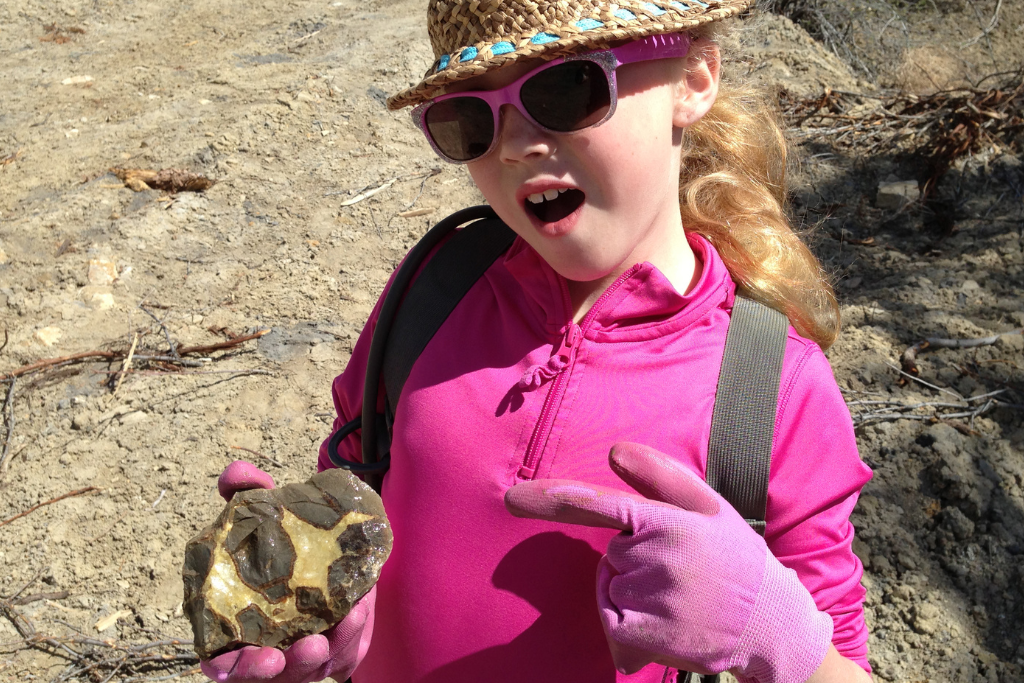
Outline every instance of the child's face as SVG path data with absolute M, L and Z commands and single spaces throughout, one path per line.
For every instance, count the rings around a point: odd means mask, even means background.
M 468 165 L 472 177 L 490 205 L 509 226 L 539 252 L 555 270 L 571 281 L 588 282 L 616 276 L 637 262 L 650 261 L 660 266 L 657 255 L 683 236 L 677 195 L 682 127 L 697 121 L 713 104 L 718 82 L 717 52 L 711 47 L 714 59 L 703 59 L 705 41 L 696 41 L 686 59 L 646 61 L 619 67 L 617 74 L 619 99 L 615 114 L 604 125 L 569 134 L 553 134 L 532 123 L 510 105 L 502 108 L 499 140 L 491 154 Z M 491 89 L 505 86 L 537 66 L 535 61 L 459 83 L 459 89 Z M 568 189 L 564 196 L 548 207 L 530 201 L 528 197 Z

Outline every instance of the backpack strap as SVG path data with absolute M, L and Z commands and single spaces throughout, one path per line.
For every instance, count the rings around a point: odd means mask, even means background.
M 707 483 L 729 501 L 759 534 L 764 535 L 768 487 L 779 386 L 789 324 L 785 315 L 751 299 L 737 295 L 732 312 L 719 378 L 712 420 L 706 471 Z
M 462 299 L 497 259 L 508 250 L 517 235 L 497 218 L 480 220 L 458 231 L 441 250 L 436 253 L 413 283 L 395 319 L 384 353 L 383 377 L 389 410 L 392 415 L 414 364 L 432 338 Z
M 714 405 L 706 471 L 706 481 L 740 513 L 752 528 L 763 536 L 765 531 L 767 496 L 778 394 L 789 323 L 785 315 L 751 299 L 737 295 L 730 320 Z M 719 683 L 719 674 L 701 676 L 692 672 L 678 671 L 677 683 Z
M 391 427 L 402 390 L 414 364 L 431 339 L 457 305 L 484 273 L 512 244 L 516 234 L 499 220 L 491 207 L 484 205 L 458 211 L 435 225 L 411 250 L 397 273 L 381 306 L 369 353 L 360 424 L 361 431 L 363 467 L 348 467 L 353 470 L 367 472 L 365 481 L 379 492 L 383 475 L 389 461 Z M 379 383 L 375 378 L 383 378 L 386 396 L 386 408 L 383 417 L 376 413 Z M 417 273 L 430 252 L 454 230 L 454 234 Z M 476 221 L 461 230 L 455 229 L 469 221 Z M 332 443 L 330 448 L 333 455 L 337 445 Z

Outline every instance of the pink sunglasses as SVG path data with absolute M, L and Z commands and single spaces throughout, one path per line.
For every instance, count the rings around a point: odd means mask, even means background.
M 436 153 L 450 163 L 465 163 L 479 159 L 488 154 L 496 146 L 500 107 L 509 103 L 528 119 L 545 130 L 556 133 L 570 133 L 602 124 L 614 114 L 617 102 L 617 83 L 615 71 L 621 65 L 637 62 L 686 56 L 692 41 L 687 34 L 664 34 L 652 36 L 609 50 L 594 51 L 555 59 L 540 66 L 509 85 L 495 90 L 464 91 L 439 96 L 414 108 L 411 114 Z

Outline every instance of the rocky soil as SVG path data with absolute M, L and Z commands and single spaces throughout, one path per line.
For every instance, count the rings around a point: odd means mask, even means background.
M 192 637 L 182 613 L 181 566 L 185 542 L 221 511 L 215 478 L 232 459 L 249 458 L 284 482 L 305 481 L 333 417 L 329 388 L 389 273 L 416 238 L 447 212 L 482 201 L 464 170 L 437 161 L 404 112 L 388 113 L 382 99 L 420 75 L 431 59 L 422 29 L 423 0 L 356 0 L 183 4 L 15 0 L 0 5 L 0 71 L 5 74 L 0 143 L 0 374 L 43 359 L 96 350 L 126 351 L 137 338 L 135 355 L 172 357 L 176 346 L 206 346 L 265 329 L 270 333 L 227 349 L 188 356 L 192 363 L 138 361 L 123 375 L 123 361 L 67 365 L 0 384 L 12 427 L 0 485 L 0 618 L 0 680 L 139 680 L 183 673 L 182 680 L 202 681 L 190 660 L 105 665 L 81 672 L 58 646 L 27 647 L 16 626 L 57 638 L 108 640 L 115 645 Z M 878 680 L 920 681 L 1024 681 L 1024 336 L 1024 173 L 1019 141 L 968 155 L 940 182 L 935 203 L 889 207 L 876 196 L 879 182 L 924 179 L 921 161 L 898 151 L 866 156 L 811 142 L 796 150 L 793 213 L 814 230 L 809 239 L 837 279 L 846 328 L 829 355 L 856 418 L 862 455 L 875 471 L 855 515 L 868 595 L 871 657 Z M 899 68 L 868 74 L 846 63 L 788 19 L 770 15 L 745 29 L 727 67 L 807 97 L 825 88 L 866 93 L 901 83 Z M 1024 17 L 1013 3 L 1003 3 L 997 28 L 963 51 L 957 78 L 971 76 L 987 54 L 1024 55 Z M 219 181 L 203 193 L 133 192 L 108 170 L 113 168 L 186 168 Z M 972 39 L 987 25 L 997 4 L 971 6 L 943 6 L 941 51 Z M 899 375 L 901 353 L 924 338 L 969 339 L 991 336 L 995 342 L 970 348 L 931 348 L 919 352 L 917 380 Z M 6 522 L 35 505 L 95 486 Z M 105 648 L 78 642 L 75 651 Z

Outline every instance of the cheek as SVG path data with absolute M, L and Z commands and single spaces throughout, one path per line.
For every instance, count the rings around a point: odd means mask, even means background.
M 467 168 L 473 181 L 489 204 L 496 206 L 501 203 L 505 193 L 501 192 L 501 176 L 498 168 L 488 162 L 495 156 L 491 154 L 488 159 L 468 164 Z

